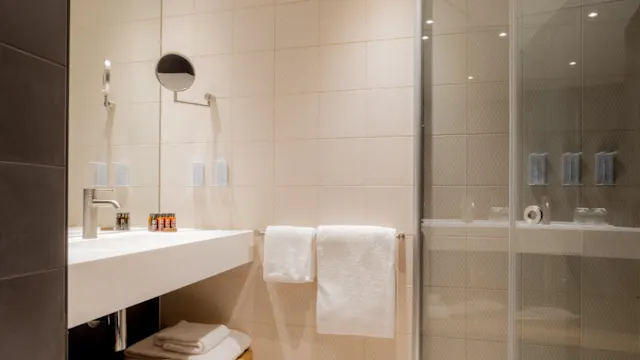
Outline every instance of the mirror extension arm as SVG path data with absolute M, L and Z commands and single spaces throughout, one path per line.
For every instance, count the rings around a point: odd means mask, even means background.
M 211 94 L 209 93 L 205 93 L 204 98 L 206 102 L 207 103 L 200 103 L 187 101 L 183 101 L 178 99 L 178 92 L 174 91 L 174 102 L 177 103 L 188 104 L 200 106 L 210 107 L 212 102 L 215 101 L 215 97 Z

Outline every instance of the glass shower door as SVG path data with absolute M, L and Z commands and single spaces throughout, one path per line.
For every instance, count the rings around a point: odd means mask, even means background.
M 512 119 L 512 151 L 520 161 L 512 167 L 515 190 L 511 243 L 512 267 L 511 293 L 513 301 L 514 358 L 563 360 L 620 359 L 637 359 L 640 355 L 640 200 L 640 162 L 637 158 L 640 139 L 640 1 L 565 0 L 561 1 L 516 0 L 518 43 L 515 59 L 517 71 L 514 79 L 517 91 L 514 95 L 517 118 Z

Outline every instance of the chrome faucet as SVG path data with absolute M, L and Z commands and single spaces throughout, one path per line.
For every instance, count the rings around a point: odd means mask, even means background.
M 115 200 L 102 200 L 96 198 L 96 191 L 115 191 L 112 189 L 83 189 L 83 239 L 97 239 L 97 207 L 101 205 L 111 205 L 116 209 L 120 209 L 120 204 Z

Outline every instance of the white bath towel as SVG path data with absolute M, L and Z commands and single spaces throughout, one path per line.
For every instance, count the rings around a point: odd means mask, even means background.
M 248 349 L 251 344 L 251 338 L 247 335 L 238 331 L 230 330 L 229 336 L 207 353 L 196 355 L 179 353 L 165 350 L 165 349 L 154 344 L 154 335 L 151 336 L 129 347 L 125 352 L 125 358 L 131 360 L 236 360 L 242 353 Z
M 167 350 L 177 352 L 188 354 L 202 354 L 207 352 L 219 344 L 229 336 L 230 330 L 224 325 L 219 325 L 192 323 L 182 321 L 177 324 L 162 331 L 156 334 L 154 338 L 154 343 L 159 346 Z
M 263 280 L 270 282 L 277 282 L 298 283 L 313 282 L 315 277 L 315 256 L 313 242 L 316 229 L 305 227 L 277 226 L 269 226 L 266 230 L 264 240 L 263 273 Z
M 324 334 L 352 335 L 385 338 L 393 338 L 395 333 L 396 285 L 396 264 L 397 242 L 395 229 L 369 226 L 320 226 L 317 233 L 318 281 L 317 306 L 317 333 Z

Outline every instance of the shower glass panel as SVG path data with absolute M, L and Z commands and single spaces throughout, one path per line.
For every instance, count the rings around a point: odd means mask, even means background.
M 640 306 L 640 163 L 634 159 L 640 152 L 640 0 L 422 0 L 423 183 L 421 307 L 421 359 L 637 359 L 640 355 Z

